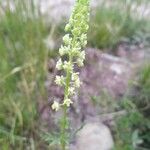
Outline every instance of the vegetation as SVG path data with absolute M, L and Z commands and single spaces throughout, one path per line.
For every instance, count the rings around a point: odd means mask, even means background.
M 145 0 L 146 1 L 136 0 L 132 1 L 122 0 L 124 1 L 116 0 L 113 3 L 113 5 L 110 1 L 111 4 L 108 8 L 109 0 L 100 0 L 102 1 L 100 6 L 96 7 L 92 12 L 90 16 L 90 22 L 88 36 L 88 46 L 103 49 L 109 49 L 114 50 L 118 43 L 123 42 L 127 42 L 133 44 L 140 42 L 144 42 L 149 43 L 149 39 L 150 35 L 149 36 L 150 30 L 150 22 L 149 18 L 146 18 L 138 16 L 138 9 L 142 3 L 146 5 L 146 4 L 149 5 L 149 2 Z M 56 26 L 55 35 L 55 39 L 57 39 L 57 41 L 60 41 L 60 36 L 61 38 L 63 34 L 65 34 L 63 29 L 65 26 L 66 20 L 59 23 L 61 24 Z M 138 8 L 135 9 L 132 8 L 132 5 L 134 5 Z M 143 14 L 145 10 L 141 10 Z
M 131 41 L 131 39 L 135 37 L 138 38 L 138 33 L 142 31 L 142 37 L 143 35 L 148 32 L 145 30 L 149 30 L 149 22 L 146 20 L 148 19 L 140 18 L 137 16 L 133 16 L 132 7 L 132 6 L 135 2 L 138 8 L 139 4 L 134 1 L 127 3 L 127 1 L 116 1 L 108 7 L 106 1 L 103 1 L 102 5 L 97 8 L 96 9 L 91 16 L 89 36 L 88 38 L 88 42 L 89 46 L 95 47 L 98 48 L 112 48 L 116 46 L 117 44 L 123 40 L 127 40 Z M 148 27 L 145 26 L 148 25 Z
M 135 93 L 134 95 L 132 91 L 132 95 L 128 96 L 127 98 L 123 100 L 122 104 L 123 108 L 127 111 L 127 114 L 123 117 L 118 120 L 117 125 L 116 134 L 117 132 L 116 138 L 117 136 L 117 150 L 121 150 L 123 148 L 126 150 L 135 150 L 133 149 L 145 150 L 150 149 L 150 116 L 149 118 L 150 107 L 149 103 L 150 99 L 150 65 L 146 65 L 142 70 L 140 74 L 139 78 L 135 87 Z
M 11 149 L 24 149 L 24 147 L 29 147 L 30 149 L 37 148 L 40 142 L 36 142 L 36 139 L 39 139 L 39 126 L 37 122 L 38 120 L 38 114 L 37 105 L 40 100 L 44 100 L 46 96 L 44 85 L 46 74 L 46 67 L 48 56 L 48 50 L 43 42 L 47 35 L 49 29 L 45 26 L 41 17 L 39 16 L 36 17 L 31 4 L 31 7 L 27 9 L 25 1 L 21 1 L 16 7 L 16 11 L 12 13 L 10 9 L 6 7 L 5 14 L 0 21 L 0 149 L 4 150 Z M 24 12 L 26 12 L 26 17 L 24 13 Z M 30 16 L 31 13 L 34 16 Z
M 53 30 L 53 24 L 47 25 L 43 17 L 36 8 L 32 0 L 28 1 L 24 0 L 14 0 L 15 10 L 10 9 L 9 5 L 5 8 L 2 7 L 2 1 L 0 1 L 0 66 L 0 150 L 24 150 L 29 149 L 34 150 L 49 149 L 54 150 L 56 148 L 51 146 L 51 144 L 58 146 L 58 138 L 60 141 L 60 134 L 53 134 L 49 132 L 41 136 L 43 127 L 40 120 L 39 104 L 46 102 L 48 98 L 44 84 L 46 80 L 46 76 L 48 71 L 47 66 L 48 60 L 51 56 L 54 60 L 56 55 L 58 57 L 57 49 L 64 33 L 64 28 L 66 23 L 63 22 Z M 132 93 L 125 97 L 125 98 L 120 105 L 113 102 L 111 98 L 106 96 L 105 93 L 99 97 L 91 97 L 92 103 L 98 106 L 103 106 L 104 112 L 110 111 L 115 111 L 116 108 L 126 110 L 127 114 L 118 120 L 117 121 L 115 130 L 116 150 L 130 150 L 139 149 L 141 150 L 150 149 L 150 136 L 149 132 L 150 128 L 149 115 L 150 110 L 149 106 L 150 96 L 150 66 L 146 65 L 141 72 L 139 77 L 135 85 Z M 112 9 L 108 9 L 105 5 L 96 9 L 91 16 L 88 40 L 88 46 L 100 48 L 108 48 L 112 49 L 122 40 L 135 43 L 139 42 L 149 47 L 150 35 L 150 24 L 148 19 L 138 18 L 132 15 L 131 10 L 132 1 L 129 3 L 125 0 L 123 1 L 116 1 L 112 7 Z M 67 35 L 62 39 L 65 43 L 71 40 L 71 48 L 77 48 L 72 43 L 72 39 L 77 40 L 77 37 L 81 37 L 81 33 L 85 33 L 81 40 L 79 38 L 79 43 L 84 45 L 79 45 L 80 48 L 86 46 L 86 29 L 77 36 L 73 36 L 73 32 L 70 29 Z M 51 37 L 54 41 L 58 41 L 57 45 L 54 51 L 47 47 L 44 41 L 47 37 Z M 62 133 L 61 140 L 63 147 L 66 147 L 67 142 L 66 135 L 65 123 L 62 128 Z M 78 54 L 82 57 L 77 62 L 82 65 L 84 58 L 84 51 Z M 65 102 L 65 106 L 72 103 L 70 95 Z M 65 95 L 68 96 L 69 86 L 66 86 L 66 91 Z M 53 108 L 57 109 L 60 105 L 56 102 Z M 62 59 L 62 63 L 68 56 L 67 52 Z M 79 14 L 77 22 L 83 22 Z M 142 0 L 134 0 L 134 2 L 138 1 L 142 3 Z M 73 24 L 72 27 L 78 27 L 78 25 Z M 67 83 L 70 83 L 69 74 Z M 80 31 L 85 29 L 81 26 Z M 83 0 L 79 0 L 79 2 L 86 2 Z M 5 13 L 1 13 L 3 8 Z M 85 20 L 83 24 L 87 25 Z M 124 10 L 122 6 L 126 6 Z M 100 98 L 102 102 L 98 102 Z M 105 101 L 102 99 L 108 99 Z
M 66 34 L 63 38 L 64 46 L 63 44 L 59 50 L 59 53 L 62 58 L 59 59 L 56 65 L 57 70 L 62 70 L 65 72 L 65 76 L 62 75 L 60 76 L 57 75 L 55 80 L 56 84 L 63 87 L 64 89 L 64 98 L 62 103 L 59 103 L 55 100 L 51 108 L 57 111 L 58 111 L 60 107 L 63 107 L 63 114 L 62 118 L 60 122 L 61 132 L 60 131 L 61 140 L 60 138 L 61 148 L 62 150 L 66 150 L 66 145 L 68 140 L 67 137 L 67 132 L 69 124 L 67 118 L 68 114 L 67 113 L 67 109 L 73 102 L 71 99 L 72 95 L 76 94 L 75 93 L 76 88 L 79 88 L 81 83 L 79 77 L 79 73 L 74 71 L 75 64 L 82 68 L 83 64 L 84 66 L 85 52 L 80 50 L 85 47 L 87 43 L 87 31 L 89 27 L 88 25 L 89 19 L 89 1 L 87 0 L 77 0 L 73 10 L 73 12 L 69 20 L 69 23 L 66 25 L 65 30 L 70 34 Z M 63 61 L 63 56 L 66 56 L 67 59 Z

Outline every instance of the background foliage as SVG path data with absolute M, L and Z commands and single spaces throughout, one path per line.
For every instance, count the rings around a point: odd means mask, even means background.
M 3 150 L 13 149 L 18 150 L 24 149 L 39 150 L 43 148 L 48 149 L 49 144 L 44 142 L 43 138 L 40 137 L 42 127 L 39 121 L 38 103 L 47 101 L 47 96 L 44 84 L 46 79 L 48 58 L 57 56 L 57 49 L 59 46 L 60 40 L 63 34 L 64 22 L 56 26 L 51 23 L 47 25 L 44 19 L 34 5 L 32 0 L 27 5 L 26 0 L 22 0 L 20 1 L 15 1 L 16 10 L 12 12 L 7 6 L 5 9 L 5 15 L 2 15 L 0 22 L 0 149 Z M 112 7 L 112 9 L 108 9 L 107 6 L 100 7 L 95 9 L 91 16 L 91 20 L 89 34 L 88 45 L 93 47 L 109 49 L 113 49 L 119 42 L 123 40 L 136 43 L 138 42 L 147 44 L 148 46 L 150 39 L 150 23 L 148 18 L 139 18 L 131 13 L 131 5 L 134 3 L 140 4 L 141 3 L 146 3 L 149 1 L 137 1 L 116 1 Z M 124 150 L 131 150 L 136 148 L 143 149 L 149 149 L 150 141 L 149 128 L 150 130 L 149 115 L 150 85 L 150 67 L 146 66 L 142 71 L 136 85 L 136 93 L 127 97 L 123 104 L 121 104 L 121 108 L 127 110 L 128 114 L 117 122 L 116 138 L 118 142 L 116 144 L 116 149 L 121 150 L 124 146 Z M 44 40 L 48 37 L 53 37 L 54 41 L 58 42 L 55 47 L 50 48 L 46 46 Z M 49 135 L 50 141 L 53 138 L 55 142 L 56 137 Z M 0 1 L 0 7 L 2 10 L 2 1 Z

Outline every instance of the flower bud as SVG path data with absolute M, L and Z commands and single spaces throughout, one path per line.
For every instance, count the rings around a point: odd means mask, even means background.
M 83 60 L 85 60 L 85 51 L 82 51 L 80 54 L 80 58 Z
M 60 59 L 59 59 L 56 64 L 56 68 L 59 70 L 61 70 L 63 66 L 62 60 Z
M 84 66 L 83 59 L 79 58 L 77 60 L 77 64 L 79 67 L 83 67 Z
M 70 49 L 70 46 L 61 46 L 61 49 L 60 47 L 59 52 L 60 56 L 62 56 L 66 54 L 67 54 Z
M 87 35 L 86 34 L 82 34 L 80 39 L 81 43 L 82 46 L 85 47 L 87 43 Z
M 71 99 L 67 98 L 68 99 L 64 99 L 64 103 L 62 103 L 68 107 L 70 107 L 70 106 L 73 102 L 72 103 Z
M 69 23 L 65 26 L 65 31 L 67 32 L 71 30 L 71 27 Z
M 65 61 L 63 67 L 64 70 L 69 70 L 67 71 L 72 72 L 73 68 L 73 64 L 69 61 L 70 62 Z
M 73 39 L 69 37 L 69 34 L 66 34 L 63 38 L 63 40 L 66 45 L 70 45 L 72 40 Z
M 74 73 L 73 71 L 74 67 L 74 64 L 76 64 L 80 67 L 84 65 L 85 56 L 85 52 L 80 50 L 82 49 L 81 48 L 85 47 L 87 43 L 87 31 L 89 27 L 88 25 L 89 19 L 89 0 L 76 0 L 76 3 L 71 16 L 69 20 L 69 22 L 65 27 L 65 31 L 69 33 L 63 37 L 63 46 L 60 47 L 59 52 L 60 56 L 64 56 L 65 55 L 67 57 L 62 57 L 68 61 L 61 62 L 63 61 L 59 59 L 56 65 L 57 70 L 63 70 L 66 76 L 56 76 L 55 83 L 60 86 L 63 86 L 65 91 L 64 96 L 65 97 L 62 104 L 57 103 L 55 100 L 52 106 L 52 109 L 57 111 L 58 110 L 60 106 L 64 105 L 68 107 L 73 103 L 70 98 L 71 98 L 71 96 L 75 94 L 75 90 L 80 87 L 81 83 L 78 72 Z
M 58 102 L 54 101 L 54 102 L 51 107 L 52 107 L 53 110 L 58 111 L 60 107 L 60 104 Z
M 69 87 L 68 90 L 69 95 L 74 95 L 75 93 L 75 88 L 73 87 Z
M 63 86 L 65 82 L 65 78 L 63 76 L 59 76 L 57 75 L 55 79 L 55 83 L 60 86 Z
M 77 56 L 81 53 L 80 52 L 79 50 L 82 48 L 73 48 L 71 51 L 71 55 L 73 56 Z
M 73 82 L 74 86 L 74 87 L 79 88 L 81 84 L 79 77 L 79 73 L 77 72 L 78 73 L 73 73 L 71 79 L 73 79 L 71 80 L 75 82 Z
M 79 36 L 81 32 L 80 31 L 78 28 L 74 28 L 72 31 L 72 34 L 75 36 Z

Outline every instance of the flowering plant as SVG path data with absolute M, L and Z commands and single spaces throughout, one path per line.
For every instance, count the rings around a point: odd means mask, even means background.
M 62 70 L 65 74 L 65 76 L 62 75 L 60 76 L 57 75 L 55 79 L 55 83 L 60 86 L 64 88 L 64 98 L 61 104 L 55 101 L 52 105 L 52 109 L 58 111 L 62 106 L 64 112 L 62 120 L 61 131 L 61 141 L 62 149 L 65 150 L 66 144 L 66 135 L 65 135 L 67 123 L 67 108 L 74 102 L 70 99 L 75 93 L 76 88 L 79 88 L 81 84 L 79 77 L 79 72 L 75 72 L 74 70 L 74 66 L 77 65 L 81 68 L 84 64 L 85 56 L 85 51 L 81 50 L 86 46 L 87 42 L 87 33 L 89 26 L 88 27 L 89 17 L 89 0 L 76 0 L 76 2 L 70 18 L 69 23 L 65 26 L 65 30 L 67 33 L 63 38 L 63 44 L 60 48 L 59 50 L 60 58 L 57 62 L 56 67 L 58 70 Z M 64 57 L 65 55 L 67 59 L 63 61 L 62 57 Z

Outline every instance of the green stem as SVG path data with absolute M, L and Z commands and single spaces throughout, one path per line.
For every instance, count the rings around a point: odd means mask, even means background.
M 68 127 L 67 112 L 67 107 L 65 104 L 63 107 L 63 115 L 62 119 L 61 134 L 61 142 L 62 150 L 66 150 L 66 147 L 67 135 L 66 131 Z M 68 90 L 70 85 L 71 77 L 71 72 L 68 70 L 67 69 L 66 76 L 66 84 L 65 88 L 64 99 L 68 99 L 68 93 L 69 95 Z M 72 64 L 72 58 L 73 57 L 69 56 L 69 60 Z
M 63 116 L 62 120 L 61 133 L 61 144 L 62 150 L 66 150 L 66 139 L 67 141 L 66 132 L 67 118 L 67 108 L 64 104 L 63 109 Z

